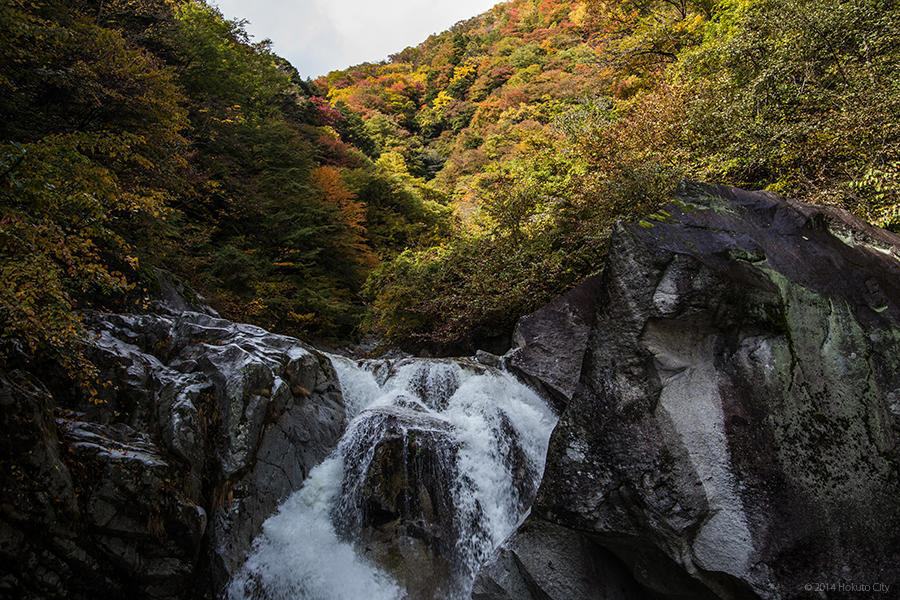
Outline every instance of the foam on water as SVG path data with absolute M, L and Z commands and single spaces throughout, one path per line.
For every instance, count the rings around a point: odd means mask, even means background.
M 344 465 L 340 456 L 333 455 L 311 471 L 302 488 L 284 503 L 277 514 L 267 520 L 241 575 L 231 583 L 228 592 L 229 598 L 277 598 L 305 600 L 356 600 L 364 598 L 371 600 L 395 600 L 403 597 L 398 586 L 377 569 L 361 560 L 350 542 L 339 539 L 331 522 L 330 512 L 341 490 L 341 481 Z
M 359 494 L 375 448 L 390 423 L 410 424 L 419 432 L 451 439 L 453 451 L 440 454 L 439 463 L 446 466 L 450 499 L 455 511 L 455 540 L 453 598 L 468 598 L 475 573 L 494 548 L 513 531 L 528 509 L 542 475 L 547 444 L 557 418 L 540 397 L 509 374 L 466 361 L 413 359 L 395 361 L 354 361 L 338 356 L 331 357 L 341 384 L 350 423 L 335 452 L 309 474 L 302 488 L 288 499 L 274 516 L 267 520 L 241 573 L 230 583 L 230 599 L 291 598 L 314 600 L 381 600 L 405 598 L 404 590 L 380 569 L 366 561 L 353 546 L 354 533 L 362 523 Z

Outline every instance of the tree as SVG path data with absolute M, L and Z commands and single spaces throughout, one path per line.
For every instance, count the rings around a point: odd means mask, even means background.
M 678 72 L 685 85 L 692 87 L 695 100 L 687 104 L 686 124 L 698 144 L 694 151 L 698 175 L 750 187 L 765 187 L 799 198 L 839 204 L 878 224 L 896 228 L 900 191 L 896 185 L 900 152 L 900 93 L 894 83 L 900 79 L 900 51 L 896 31 L 900 8 L 896 3 L 877 0 L 778 1 L 760 0 L 723 2 L 717 24 L 712 25 L 703 45 L 685 56 Z
M 77 349 L 81 328 L 73 309 L 80 303 L 131 289 L 129 277 L 140 265 L 131 243 L 141 237 L 134 232 L 165 214 L 167 200 L 178 191 L 178 171 L 183 167 L 185 114 L 181 107 L 183 100 L 170 72 L 145 49 L 128 41 L 119 30 L 101 26 L 77 4 L 51 0 L 25 2 L 16 0 L 5 4 L 0 14 L 0 35 L 5 41 L 0 52 L 0 272 L 0 353 L 12 347 L 61 362 L 73 376 L 83 379 L 90 369 Z

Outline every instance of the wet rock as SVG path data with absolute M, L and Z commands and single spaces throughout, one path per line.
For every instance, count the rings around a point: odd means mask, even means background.
M 66 554 L 47 539 L 36 538 L 35 533 L 45 531 L 48 537 L 62 538 L 68 542 L 75 536 L 66 524 L 79 516 L 72 477 L 62 459 L 53 413 L 53 401 L 48 391 L 32 377 L 22 372 L 15 371 L 0 375 L 0 465 L 3 473 L 3 491 L 0 506 L 0 562 L 9 566 L 0 572 L 0 595 L 10 596 L 17 594 L 23 597 L 60 596 L 65 593 L 62 578 L 74 569 L 68 564 Z
M 5 566 L 0 583 L 0 592 L 16 598 L 77 598 L 123 596 L 178 598 L 192 581 L 194 565 L 206 524 L 204 513 L 172 485 L 179 475 L 164 459 L 150 437 L 123 424 L 104 424 L 85 421 L 76 413 L 58 411 L 54 419 L 52 398 L 47 390 L 27 374 L 13 373 L 0 379 L 0 400 L 4 405 L 4 466 L 12 476 L 4 487 L 0 515 L 0 552 Z
M 206 527 L 205 511 L 196 505 L 173 485 L 179 478 L 178 470 L 168 464 L 148 435 L 123 424 L 105 425 L 83 421 L 78 414 L 63 414 L 56 420 L 76 483 L 82 520 L 89 531 L 90 545 L 84 549 L 116 569 L 129 574 L 129 586 L 143 594 L 167 597 L 177 596 L 183 588 L 191 583 L 194 560 Z
M 98 597 L 175 598 L 216 596 L 243 562 L 262 524 L 334 447 L 345 425 L 345 410 L 337 380 L 328 358 L 297 340 L 218 318 L 208 313 L 170 311 L 166 314 L 136 315 L 93 313 L 86 316 L 91 332 L 89 354 L 101 371 L 98 398 L 52 397 L 46 389 L 25 375 L 8 374 L 0 382 L 0 401 L 10 405 L 4 416 L 10 468 L 22 470 L 21 486 L 4 490 L 0 551 L 20 566 L 0 580 L 0 589 L 23 598 L 93 598 Z
M 474 359 L 479 363 L 496 369 L 500 369 L 504 368 L 504 357 L 500 356 L 481 350 L 477 350 Z
M 452 484 L 456 470 L 456 448 L 446 422 L 415 409 L 415 402 L 409 402 L 410 411 L 387 410 L 369 415 L 365 426 L 367 433 L 357 437 L 359 443 L 365 445 L 377 440 L 371 450 L 362 447 L 349 449 L 349 455 L 371 455 L 367 464 L 348 469 L 344 483 L 344 500 L 337 520 L 346 536 L 359 537 L 359 544 L 367 557 L 390 573 L 407 591 L 410 600 L 446 597 L 453 585 L 459 517 L 453 504 Z
M 618 557 L 647 595 L 665 598 L 765 598 L 842 597 L 834 591 L 818 597 L 803 590 L 807 582 L 894 582 L 900 579 L 900 525 L 897 392 L 900 387 L 900 237 L 868 226 L 839 210 L 790 202 L 768 193 L 753 193 L 722 187 L 685 185 L 675 203 L 635 224 L 617 227 L 599 291 L 579 384 L 552 437 L 544 478 L 527 525 L 537 536 L 518 536 L 510 542 L 516 555 L 549 552 L 553 538 L 539 531 L 547 524 L 564 527 Z M 503 554 L 483 573 L 484 591 L 491 584 L 526 580 Z M 528 567 L 527 572 L 541 591 L 553 588 L 555 576 Z M 601 556 L 585 546 L 573 564 Z

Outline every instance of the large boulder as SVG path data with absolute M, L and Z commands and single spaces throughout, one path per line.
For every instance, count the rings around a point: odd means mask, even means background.
M 496 557 L 478 572 L 472 594 L 473 600 L 564 600 L 584 598 L 594 600 L 644 600 L 648 597 L 635 582 L 626 569 L 613 555 L 585 535 L 543 520 L 532 519 L 521 526 L 513 537 L 498 550 Z
M 22 373 L 7 374 L 0 382 L 0 400 L 4 405 L 4 459 L 12 470 L 22 471 L 18 486 L 5 487 L 0 504 L 0 552 L 14 567 L 0 579 L 0 590 L 22 598 L 92 597 L 179 598 L 216 596 L 244 561 L 262 524 L 335 446 L 346 424 L 345 409 L 337 378 L 328 358 L 297 340 L 199 312 L 176 312 L 169 304 L 168 314 L 88 314 L 86 320 L 91 331 L 88 354 L 101 371 L 95 398 L 57 390 L 55 399 L 43 384 Z
M 556 554 L 558 534 L 539 533 L 545 528 L 568 530 L 573 542 L 568 565 L 588 564 L 608 551 L 625 564 L 647 598 L 803 598 L 843 597 L 853 590 L 880 592 L 900 581 L 900 297 L 900 237 L 864 224 L 843 211 L 791 202 L 769 193 L 688 184 L 681 188 L 676 201 L 638 223 L 619 226 L 614 234 L 578 386 L 551 439 L 545 475 L 528 522 L 482 572 L 476 591 L 496 599 L 524 579 L 533 598 L 625 598 L 628 594 L 601 596 L 585 587 L 558 593 L 558 579 L 539 566 L 542 554 Z M 518 557 L 512 573 L 509 557 L 538 556 L 534 567 Z
M 348 456 L 361 457 L 371 455 L 371 459 L 350 465 L 345 475 L 338 522 L 341 533 L 357 542 L 366 557 L 389 572 L 405 589 L 409 600 L 424 600 L 448 596 L 453 580 L 459 517 L 453 505 L 453 484 L 455 480 L 457 451 L 448 422 L 423 413 L 400 411 L 392 408 L 372 410 L 347 449 Z
M 0 575 L 0 593 L 3 597 L 40 598 L 121 597 L 169 598 L 180 596 L 192 581 L 195 560 L 206 525 L 206 512 L 178 490 L 179 469 L 166 461 L 148 436 L 122 424 L 104 425 L 83 420 L 75 413 L 59 410 L 44 386 L 26 373 L 16 371 L 0 376 L 3 440 L 2 466 L 6 475 L 0 507 L 0 556 L 5 568 Z

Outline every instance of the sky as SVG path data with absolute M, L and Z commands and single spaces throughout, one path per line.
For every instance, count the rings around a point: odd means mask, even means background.
M 502 0 L 222 0 L 211 0 L 210 4 L 217 4 L 227 18 L 248 19 L 247 31 L 257 40 L 272 39 L 274 52 L 290 61 L 304 77 L 315 78 L 328 72 L 368 61 L 375 62 L 386 59 L 388 55 L 424 41 L 430 34 L 444 31 L 457 22 L 480 14 Z

